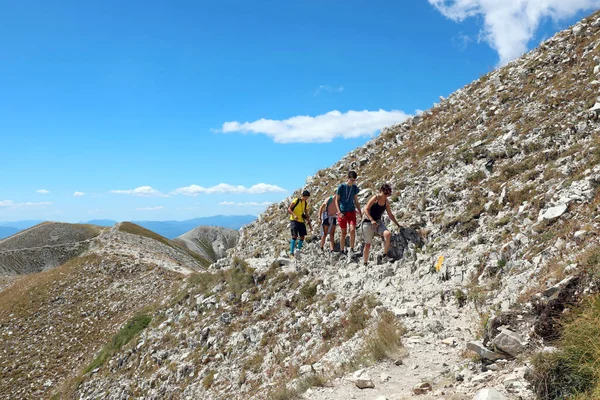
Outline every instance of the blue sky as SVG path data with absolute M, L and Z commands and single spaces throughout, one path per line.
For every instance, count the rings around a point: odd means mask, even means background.
M 521 54 L 600 7 L 600 0 L 493 1 L 489 0 L 337 1 L 104 1 L 100 2 L 0 0 L 0 171 L 0 220 L 44 219 L 74 222 L 98 218 L 122 220 L 179 220 L 218 214 L 258 214 L 270 203 L 282 200 L 304 184 L 306 177 L 331 164 L 378 133 L 381 128 L 431 106 L 439 99 Z

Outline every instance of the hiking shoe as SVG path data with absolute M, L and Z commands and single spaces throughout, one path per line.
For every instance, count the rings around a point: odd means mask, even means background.
M 382 262 L 386 263 L 389 262 L 393 262 L 394 260 L 394 258 L 387 254 L 383 254 L 381 258 Z

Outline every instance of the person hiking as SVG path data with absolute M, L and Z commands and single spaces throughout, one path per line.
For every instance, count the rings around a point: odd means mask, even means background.
M 350 234 L 350 251 L 354 253 L 354 248 L 356 232 L 356 218 L 357 214 L 361 217 L 361 208 L 359 204 L 357 195 L 360 190 L 356 184 L 357 174 L 355 171 L 349 171 L 347 177 L 347 182 L 340 185 L 337 190 L 335 201 L 339 226 L 341 230 L 340 251 L 344 253 L 346 235 L 349 224 Z
M 295 249 L 297 242 L 298 251 L 302 248 L 307 231 L 305 221 L 312 231 L 312 227 L 310 221 L 307 201 L 310 196 L 310 192 L 308 190 L 304 190 L 301 197 L 294 200 L 288 208 L 288 212 L 290 215 L 290 225 L 292 238 L 290 244 L 290 255 L 294 256 Z
M 329 234 L 330 240 L 330 253 L 334 252 L 335 243 L 334 239 L 335 235 L 336 223 L 336 219 L 337 211 L 335 203 L 335 193 L 326 199 L 321 205 L 318 212 L 319 216 L 319 220 L 321 228 L 321 236 L 320 247 L 323 251 L 326 238 Z
M 384 242 L 383 258 L 386 262 L 391 258 L 388 254 L 390 246 L 391 238 L 391 234 L 384 223 L 382 217 L 385 210 L 390 218 L 400 229 L 401 227 L 391 211 L 388 199 L 392 192 L 392 187 L 388 184 L 383 184 L 380 189 L 378 194 L 374 195 L 367 203 L 364 209 L 364 214 L 365 218 L 362 224 L 362 230 L 365 243 L 363 254 L 363 264 L 367 266 L 368 259 L 373 237 L 376 234 L 383 238 Z

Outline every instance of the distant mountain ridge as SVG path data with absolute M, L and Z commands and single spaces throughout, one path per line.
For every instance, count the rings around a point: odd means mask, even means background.
M 131 221 L 134 223 L 159 234 L 169 239 L 175 238 L 184 234 L 199 226 L 217 226 L 230 229 L 238 230 L 243 226 L 255 220 L 257 217 L 253 215 L 234 215 L 230 216 L 220 215 L 214 216 L 202 217 L 181 221 Z M 20 231 L 32 227 L 44 221 L 39 220 L 27 220 L 29 221 L 0 222 L 0 239 L 10 236 Z M 118 221 L 107 219 L 98 219 L 82 222 L 82 224 L 90 224 L 100 226 L 114 226 Z

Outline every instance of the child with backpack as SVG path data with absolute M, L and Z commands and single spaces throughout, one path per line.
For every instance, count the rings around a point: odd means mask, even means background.
M 290 254 L 293 258 L 297 243 L 298 251 L 302 248 L 306 234 L 307 234 L 306 224 L 307 222 L 309 227 L 312 231 L 312 227 L 310 221 L 307 201 L 310 196 L 310 191 L 304 190 L 301 197 L 294 199 L 288 208 L 288 214 L 290 214 L 290 226 L 292 238 L 290 244 Z
M 334 253 L 335 243 L 334 239 L 335 235 L 337 211 L 335 203 L 335 194 L 325 200 L 320 207 L 318 214 L 319 214 L 319 220 L 321 228 L 321 236 L 320 247 L 323 251 L 325 241 L 328 234 L 330 238 L 330 253 Z

